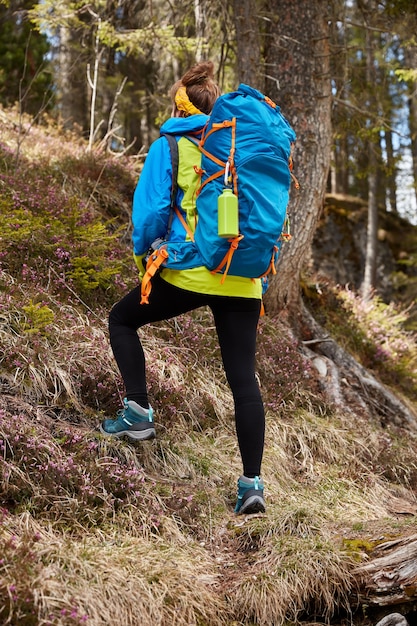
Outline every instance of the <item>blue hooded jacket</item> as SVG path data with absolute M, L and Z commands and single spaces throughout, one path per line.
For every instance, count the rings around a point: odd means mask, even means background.
M 132 235 L 134 254 L 140 256 L 146 253 L 152 243 L 157 239 L 165 236 L 171 209 L 172 167 L 170 152 L 167 139 L 163 135 L 153 142 L 150 148 L 134 194 L 132 215 L 133 229 Z M 170 118 L 161 126 L 161 134 L 166 133 L 174 135 L 178 141 L 186 134 L 194 134 L 201 132 L 209 117 L 205 115 L 194 115 L 184 118 Z M 177 205 L 181 206 L 184 191 L 178 188 Z M 175 240 L 176 222 L 179 218 L 174 219 L 172 230 L 172 238 Z

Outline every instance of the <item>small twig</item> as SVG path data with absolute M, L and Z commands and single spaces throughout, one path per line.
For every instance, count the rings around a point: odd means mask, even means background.
M 134 144 L 136 141 L 136 137 L 135 137 L 130 144 L 127 145 L 123 150 L 124 151 L 117 152 L 113 151 L 110 149 L 108 149 L 109 154 L 116 157 L 116 158 L 120 158 L 125 155 L 128 151 Z
M 89 206 L 91 200 L 94 196 L 96 190 L 98 186 L 104 171 L 106 167 L 106 163 L 104 163 L 100 171 L 99 175 L 96 180 L 95 183 L 94 187 L 90 195 L 86 204 L 85 208 L 86 210 Z
M 94 315 L 97 319 L 101 319 L 100 316 L 95 313 L 79 296 L 65 281 L 55 270 L 51 265 L 50 269 L 55 275 L 72 294 L 83 306 L 85 306 L 88 311 Z
M 301 343 L 304 345 L 311 345 L 324 342 L 332 342 L 333 340 L 327 335 L 326 337 L 320 338 L 302 341 Z

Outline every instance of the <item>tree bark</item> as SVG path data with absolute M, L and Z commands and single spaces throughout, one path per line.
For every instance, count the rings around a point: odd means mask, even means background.
M 234 16 L 237 44 L 237 55 L 238 77 L 239 81 L 247 84 L 263 92 L 265 87 L 265 80 L 264 73 L 261 69 L 261 52 L 260 48 L 259 15 L 260 12 L 258 0 L 234 0 Z
M 292 227 L 293 238 L 289 244 L 284 243 L 277 269 L 278 273 L 272 280 L 265 299 L 266 311 L 273 314 L 285 308 L 296 311 L 299 307 L 300 292 L 299 285 L 301 272 L 309 253 L 318 217 L 322 209 L 330 162 L 332 133 L 331 128 L 331 99 L 329 35 L 327 0 L 312 0 L 308 3 L 301 0 L 268 0 L 270 30 L 267 34 L 265 56 L 268 75 L 266 82 L 266 92 L 281 108 L 283 113 L 298 134 L 294 159 L 294 172 L 300 183 L 300 191 L 292 190 L 288 211 Z
M 195 17 L 196 37 L 196 48 L 195 57 L 197 62 L 200 62 L 203 58 L 203 52 L 205 40 L 206 14 L 205 16 L 205 3 L 200 0 L 194 0 L 194 13 Z
M 388 130 L 385 134 L 387 157 L 388 172 L 387 183 L 387 193 L 390 211 L 398 215 L 397 198 L 397 186 L 396 182 L 397 178 L 397 171 L 393 143 L 392 131 Z
M 88 114 L 87 97 L 86 93 L 87 89 L 87 80 L 85 72 L 85 60 L 75 48 L 76 37 L 73 31 L 67 26 L 61 25 L 59 31 L 59 76 L 58 103 L 60 115 L 65 129 L 72 129 L 77 125 L 83 130 L 88 129 Z M 81 72 L 79 68 L 83 68 Z
M 368 212 L 367 235 L 367 240 L 365 258 L 365 264 L 364 277 L 361 289 L 362 295 L 365 301 L 369 301 L 372 297 L 376 287 L 377 253 L 378 212 L 376 192 L 377 190 L 377 175 L 376 170 L 377 164 L 374 150 L 375 146 L 369 144 L 369 167 L 373 169 L 368 173 Z
M 417 201 L 417 82 L 414 82 L 411 87 L 409 97 L 409 121 L 411 142 L 412 166 L 416 198 Z M 410 69 L 417 70 L 417 46 L 413 46 L 407 47 L 405 51 L 407 63 Z

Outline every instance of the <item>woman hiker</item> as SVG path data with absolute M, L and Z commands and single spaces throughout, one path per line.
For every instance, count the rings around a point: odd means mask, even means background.
M 125 385 L 124 406 L 115 419 L 105 419 L 99 429 L 105 436 L 126 437 L 133 441 L 152 439 L 155 435 L 154 414 L 147 395 L 144 353 L 137 330 L 146 324 L 171 318 L 206 305 L 210 308 L 213 314 L 226 376 L 233 395 L 237 437 L 244 471 L 238 480 L 238 491 L 235 513 L 245 514 L 265 511 L 264 486 L 260 475 L 264 444 L 265 424 L 264 407 L 255 375 L 255 360 L 257 325 L 261 309 L 262 288 L 260 280 L 229 275 L 224 284 L 220 284 L 221 277 L 202 266 L 184 270 L 163 269 L 153 277 L 148 304 L 141 304 L 141 287 L 137 286 L 113 307 L 109 316 L 110 344 Z M 198 138 L 220 93 L 219 86 L 214 81 L 213 62 L 200 62 L 191 68 L 170 90 L 173 103 L 172 116 L 161 126 L 161 133 L 174 134 L 178 143 L 179 160 L 177 181 L 178 185 L 176 203 L 190 228 L 194 231 L 195 192 L 199 184 L 196 159 L 201 159 L 201 154 L 184 135 L 192 135 Z M 171 195 L 173 171 L 169 145 L 166 137 L 161 136 L 151 146 L 134 194 L 132 216 L 134 257 L 142 278 L 144 273 L 143 260 L 153 241 L 166 236 L 167 222 L 156 218 L 155 207 L 168 218 L 171 210 Z M 175 214 L 170 232 L 183 228 Z

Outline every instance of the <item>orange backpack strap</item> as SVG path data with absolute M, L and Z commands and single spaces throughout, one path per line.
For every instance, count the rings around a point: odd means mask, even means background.
M 151 292 L 152 287 L 151 280 L 158 270 L 163 262 L 168 258 L 168 253 L 165 247 L 161 247 L 153 253 L 150 256 L 147 262 L 145 274 L 144 274 L 141 285 L 141 299 L 140 304 L 149 304 L 149 296 Z
M 266 271 L 258 278 L 262 278 L 267 276 L 267 275 L 271 273 L 276 276 L 277 272 L 275 265 L 275 261 L 276 255 L 278 251 L 278 247 L 274 246 L 270 262 Z
M 165 247 L 161 246 L 150 254 L 146 266 L 146 270 L 141 283 L 141 299 L 140 304 L 148 304 L 149 296 L 151 292 L 152 286 L 151 282 L 153 277 L 157 272 L 162 264 L 168 257 L 168 253 Z M 175 202 L 178 186 L 177 180 L 178 175 L 179 158 L 177 140 L 173 135 L 167 134 L 163 134 L 168 143 L 170 153 L 172 169 L 172 182 L 170 198 L 171 209 L 167 227 L 167 232 L 165 237 L 168 239 L 172 226 L 174 208 L 176 211 Z
M 199 194 L 204 186 L 211 181 L 224 175 L 224 182 L 226 187 L 233 181 L 233 190 L 236 196 L 238 195 L 237 182 L 237 174 L 234 159 L 236 147 L 236 118 L 234 117 L 230 120 L 225 120 L 221 123 L 213 124 L 212 128 L 207 134 L 203 135 L 199 145 L 201 152 L 215 163 L 219 165 L 221 169 L 213 174 L 204 181 L 197 192 Z M 205 141 L 210 134 L 224 128 L 231 128 L 231 146 L 227 162 L 222 161 L 204 149 L 204 145 Z M 222 260 L 216 268 L 211 273 L 218 273 L 224 269 L 221 283 L 223 284 L 227 275 L 232 261 L 233 255 L 244 236 L 241 234 L 229 240 L 230 246 Z
M 199 195 L 203 187 L 208 183 L 217 178 L 227 175 L 227 171 L 232 177 L 235 195 L 237 195 L 237 177 L 234 159 L 236 140 L 236 118 L 234 117 L 230 120 L 225 120 L 220 123 L 214 123 L 208 133 L 202 135 L 202 137 L 199 143 L 199 149 L 205 156 L 215 163 L 220 166 L 220 170 L 214 173 L 204 181 L 198 190 L 196 195 Z M 229 157 L 227 163 L 224 162 L 211 153 L 206 150 L 204 146 L 206 140 L 212 133 L 225 128 L 231 128 L 231 147 Z M 229 169 L 226 171 L 226 166 Z
M 175 206 L 173 210 L 177 216 L 185 230 L 189 237 L 191 241 L 194 241 L 194 235 L 191 229 L 183 216 L 177 206 Z

